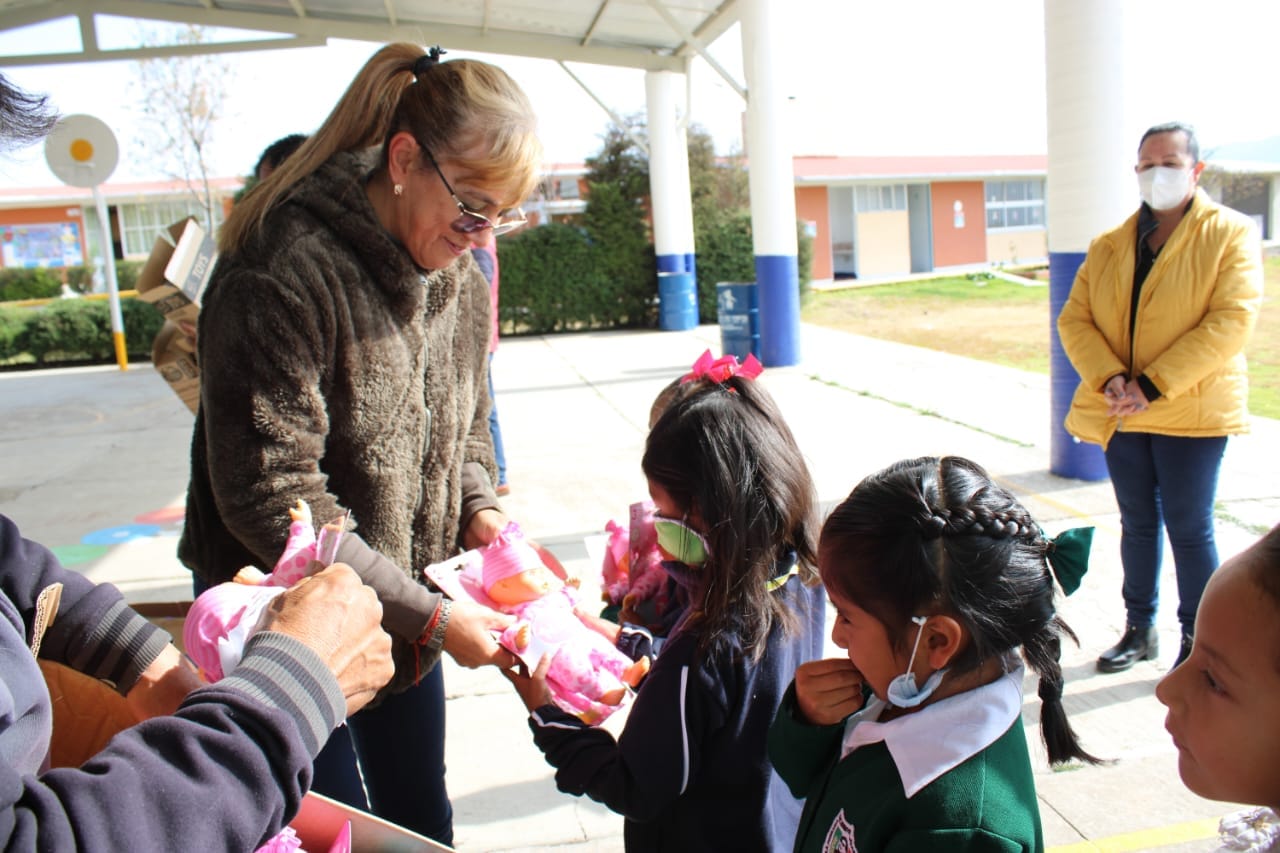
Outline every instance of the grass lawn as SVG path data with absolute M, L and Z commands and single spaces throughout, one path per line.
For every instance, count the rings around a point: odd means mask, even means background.
M 894 283 L 809 294 L 802 308 L 802 320 L 859 334 L 926 347 L 1037 372 L 1049 373 L 1050 320 L 1048 286 L 1026 286 L 992 278 L 958 276 L 922 281 Z M 1280 257 L 1267 257 L 1265 264 L 1265 284 L 1263 304 L 1255 331 L 1246 352 L 1249 366 L 1251 412 L 1262 417 L 1280 418 Z

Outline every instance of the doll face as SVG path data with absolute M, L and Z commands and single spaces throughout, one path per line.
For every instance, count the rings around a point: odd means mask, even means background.
M 1277 638 L 1278 607 L 1249 576 L 1248 554 L 1227 561 L 1209 580 L 1198 611 L 1193 649 L 1187 660 L 1164 678 L 1157 687 L 1156 696 L 1168 708 L 1166 726 L 1178 750 L 1179 774 L 1188 788 L 1200 796 L 1216 800 L 1280 807 L 1280 728 L 1274 722 L 1280 719 L 1280 650 Z
M 522 604 L 539 599 L 563 586 L 563 582 L 548 568 L 541 565 L 529 567 L 518 574 L 502 578 L 491 585 L 486 592 L 490 598 L 501 605 L 510 606 Z

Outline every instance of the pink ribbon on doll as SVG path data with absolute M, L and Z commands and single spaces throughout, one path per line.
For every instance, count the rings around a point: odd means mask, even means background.
M 682 383 L 704 378 L 717 383 L 722 383 L 736 375 L 748 379 L 754 379 L 761 374 L 763 367 L 752 352 L 740 363 L 734 355 L 728 354 L 714 360 L 709 348 L 695 361 L 690 372 L 681 378 Z

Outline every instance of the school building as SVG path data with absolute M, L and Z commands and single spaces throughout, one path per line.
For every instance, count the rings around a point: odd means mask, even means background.
M 795 157 L 796 213 L 814 239 L 813 280 L 877 279 L 956 268 L 1044 263 L 1048 258 L 1045 206 L 1047 161 L 1046 155 L 907 157 Z M 1210 161 L 1199 183 L 1212 198 L 1254 217 L 1265 241 L 1280 240 L 1280 162 Z M 1133 205 L 1139 204 L 1135 181 Z
M 1048 259 L 1045 207 L 1047 160 L 1046 155 L 995 155 L 987 156 L 802 156 L 794 158 L 796 211 L 814 241 L 813 280 L 880 279 L 939 270 L 1042 263 Z M 0 189 L 0 266 L 73 266 L 100 256 L 96 203 L 90 190 L 59 185 L 44 188 Z M 161 229 L 189 214 L 203 218 L 197 199 L 182 181 L 102 185 L 101 189 L 110 224 L 115 259 L 146 259 Z M 1212 197 L 1254 217 L 1265 240 L 1280 240 L 1280 163 L 1268 160 L 1210 162 L 1200 184 Z M 584 164 L 549 164 L 526 208 L 532 226 L 581 214 L 587 202 Z M 212 180 L 216 229 L 244 182 L 239 177 Z

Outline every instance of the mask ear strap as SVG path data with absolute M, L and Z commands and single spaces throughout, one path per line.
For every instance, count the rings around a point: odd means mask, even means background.
M 908 674 L 912 673 L 914 661 L 916 656 L 923 631 L 923 626 L 927 621 L 927 617 L 923 616 L 911 617 L 911 621 L 918 626 L 917 636 L 913 645 L 913 649 L 910 657 L 907 669 Z

